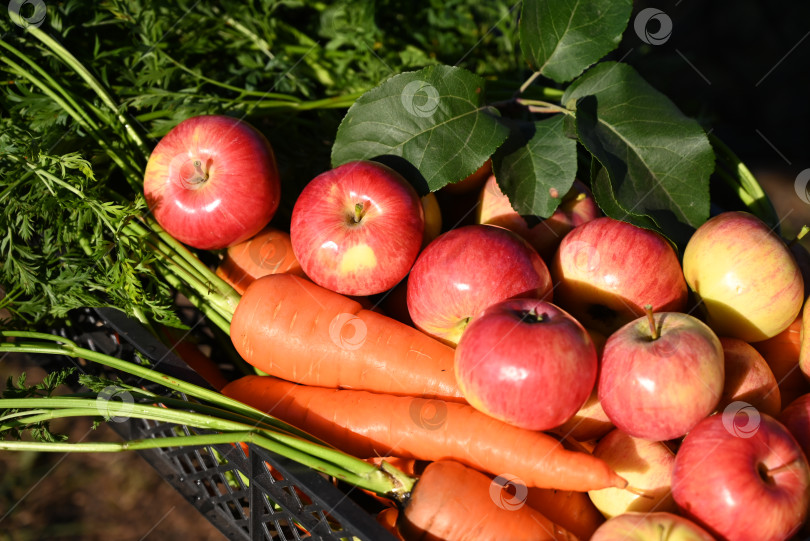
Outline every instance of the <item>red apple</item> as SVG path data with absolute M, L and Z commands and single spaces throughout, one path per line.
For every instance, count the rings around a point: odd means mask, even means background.
M 469 225 L 446 232 L 438 237 L 424 249 L 415 262 L 408 278 L 407 295 L 408 310 L 415 325 L 424 332 L 453 346 L 457 343 L 471 318 L 492 304 L 516 296 L 551 299 L 551 279 L 545 263 L 531 246 L 517 235 L 500 227 L 481 225 Z
M 207 250 L 221 249 L 246 240 L 260 231 L 274 216 L 280 202 L 280 180 L 273 151 L 265 136 L 244 121 L 224 116 L 203 115 L 190 118 L 178 124 L 159 141 L 148 160 L 144 177 L 144 194 L 150 209 L 158 223 L 174 238 L 192 247 Z
M 575 181 L 570 191 L 563 198 L 559 206 L 550 217 L 531 227 L 512 207 L 507 196 L 500 190 L 494 175 L 491 175 L 481 191 L 477 217 L 478 223 L 496 225 L 507 228 L 527 240 L 538 252 L 545 261 L 551 261 L 563 237 L 575 227 L 600 216 L 600 211 L 588 188 L 580 180 Z
M 555 301 L 587 327 L 609 334 L 621 326 L 643 315 L 645 305 L 650 304 L 655 311 L 683 311 L 686 307 L 687 289 L 677 255 L 671 245 L 657 233 L 607 217 L 601 217 L 585 223 L 575 228 L 563 238 L 553 260 L 551 271 L 555 286 Z
M 572 317 L 552 304 L 538 299 L 520 298 L 495 303 L 473 318 L 461 337 L 455 352 L 455 372 L 460 389 L 470 405 L 486 414 L 513 425 L 532 430 L 546 430 L 561 425 L 576 413 L 591 393 L 596 379 L 597 361 L 596 349 L 586 330 Z
M 724 376 L 723 351 L 719 339 L 707 325 L 692 316 L 677 312 L 664 312 L 639 318 L 619 329 L 608 338 L 603 354 L 598 385 L 598 396 L 604 411 L 617 428 L 635 437 L 657 441 L 674 439 L 684 435 L 702 419 L 714 411 L 723 390 Z
M 631 511 L 677 511 L 671 495 L 671 476 L 674 465 L 675 455 L 664 443 L 633 437 L 618 429 L 614 429 L 600 440 L 593 451 L 593 455 L 603 460 L 618 474 L 628 481 L 628 487 L 623 489 L 611 488 L 589 491 L 589 497 L 606 518 L 610 518 Z
M 687 243 L 683 258 L 683 271 L 687 282 L 700 301 L 708 323 L 719 335 L 735 337 L 750 342 L 760 341 L 773 337 L 787 328 L 800 312 L 804 298 L 804 285 L 802 276 L 795 259 L 780 237 L 758 218 L 747 212 L 729 211 L 713 217 L 699 227 Z
M 773 373 L 765 360 L 753 346 L 739 339 L 727 337 L 719 337 L 723 348 L 725 373 L 723 392 L 716 408 L 717 411 L 722 411 L 733 402 L 746 402 L 761 412 L 776 416 L 781 409 L 781 399 L 778 385 Z
M 307 276 L 321 286 L 346 295 L 372 295 L 390 289 L 407 275 L 421 247 L 424 228 L 424 214 L 421 200 L 412 186 L 399 174 L 385 165 L 369 161 L 353 161 L 321 174 L 307 184 L 297 199 L 292 212 L 290 231 L 293 250 Z
M 687 434 L 676 456 L 672 482 L 674 499 L 682 511 L 719 537 L 731 541 L 788 540 L 805 521 L 810 503 L 810 467 L 797 442 L 785 427 L 772 417 L 764 413 L 753 416 L 738 410 L 710 416 L 702 421 Z
M 715 541 L 714 537 L 705 530 L 693 522 L 685 518 L 669 512 L 628 512 L 608 520 L 595 531 L 590 541 Z
M 810 457 L 810 393 L 799 397 L 785 407 L 779 414 L 778 419 L 791 433 L 797 441 L 805 454 L 806 457 Z

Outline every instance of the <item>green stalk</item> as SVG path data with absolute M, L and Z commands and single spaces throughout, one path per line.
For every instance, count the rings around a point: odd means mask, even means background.
M 177 447 L 187 445 L 206 445 L 220 443 L 252 442 L 264 448 L 310 467 L 346 481 L 353 485 L 379 493 L 393 495 L 410 491 L 415 480 L 400 472 L 396 475 L 389 471 L 346 454 L 341 451 L 279 432 L 275 430 L 260 429 L 244 424 L 206 415 L 142 404 L 111 401 L 104 401 L 104 413 L 111 417 L 116 416 L 144 419 L 224 432 L 220 434 L 154 438 L 159 441 L 137 440 L 121 444 L 109 443 L 88 443 L 83 448 L 80 444 L 59 442 L 40 442 L 37 449 L 59 452 L 81 449 L 97 452 L 107 452 L 164 447 Z M 15 414 L 13 418 L 0 416 L 0 431 L 16 428 L 60 418 L 92 416 L 101 416 L 99 400 L 67 397 L 3 399 L 2 403 L 7 409 L 36 408 L 23 419 Z M 19 444 L 18 451 L 33 442 L 10 442 L 2 441 L 0 449 L 10 449 L 5 444 Z M 47 403 L 47 411 L 39 407 Z
M 92 125 L 94 129 L 98 129 L 98 125 L 93 120 L 79 105 L 67 91 L 60 85 L 44 70 L 35 62 L 31 58 L 1 39 L 0 40 L 0 45 L 30 66 L 39 76 L 50 84 L 50 88 L 56 89 L 70 105 L 76 113 L 80 114 L 88 125 Z M 3 60 L 7 63 L 9 63 L 4 56 Z
M 196 399 L 210 403 L 272 426 L 303 438 L 314 440 L 312 436 L 307 433 L 247 405 L 218 393 L 181 380 L 175 379 L 154 370 L 104 354 L 69 344 L 60 345 L 25 342 L 2 342 L 0 346 L 0 352 L 9 352 L 43 354 L 64 355 L 75 358 L 82 358 L 135 376 L 158 384 Z M 0 330 L 0 336 L 14 336 L 13 332 Z
M 99 97 L 116 117 L 126 132 L 141 152 L 144 158 L 148 159 L 150 152 L 127 118 L 120 112 L 118 107 L 101 84 L 74 55 L 43 31 L 36 27 L 30 26 L 26 30 L 46 46 L 78 74 Z
M 213 292 L 219 295 L 225 306 L 227 306 L 231 314 L 239 302 L 240 296 L 231 286 L 205 265 L 184 245 L 165 231 L 152 217 L 145 217 L 144 221 L 151 230 L 167 245 L 171 248 L 176 255 L 183 259 L 188 263 L 203 277 L 205 282 L 211 284 Z M 175 261 L 174 256 L 171 261 Z

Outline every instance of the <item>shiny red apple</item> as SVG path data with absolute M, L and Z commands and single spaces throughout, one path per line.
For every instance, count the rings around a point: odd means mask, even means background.
M 602 357 L 598 385 L 598 396 L 604 411 L 617 428 L 635 437 L 657 441 L 671 440 L 683 436 L 701 420 L 714 411 L 722 393 L 724 381 L 724 365 L 723 350 L 719 339 L 707 325 L 694 317 L 680 312 L 660 312 L 639 318 L 619 329 L 608 338 Z
M 672 246 L 657 233 L 607 217 L 600 217 L 574 228 L 562 240 L 550 268 L 555 285 L 555 301 L 586 326 L 608 334 L 644 314 L 644 306 L 650 304 L 656 312 L 684 311 L 687 300 L 687 288 L 678 258 Z
M 575 180 L 571 190 L 564 195 L 558 207 L 550 217 L 530 227 L 526 220 L 514 210 L 508 198 L 499 188 L 495 176 L 491 174 L 481 191 L 477 216 L 478 223 L 496 225 L 506 228 L 516 233 L 528 241 L 546 261 L 550 261 L 564 236 L 577 226 L 599 217 L 601 213 L 589 189 L 580 180 Z
M 408 277 L 407 294 L 408 311 L 414 324 L 429 335 L 455 346 L 471 318 L 492 304 L 516 296 L 551 299 L 552 282 L 547 267 L 535 250 L 522 238 L 503 228 L 485 225 L 470 225 L 448 231 L 435 239 L 419 255 Z
M 370 161 L 354 161 L 322 173 L 309 182 L 297 198 L 292 213 L 290 231 L 293 250 L 307 276 L 320 286 L 347 295 L 372 295 L 390 289 L 407 275 L 421 247 L 425 222 L 422 202 L 413 187 L 398 173 L 385 165 Z
M 806 519 L 810 502 L 810 469 L 807 460 L 795 439 L 784 426 L 772 417 L 764 413 L 751 416 L 748 411 L 728 411 L 705 418 L 686 435 L 676 455 L 672 481 L 673 495 L 681 511 L 720 538 L 731 541 L 787 540 L 797 532 Z
M 595 383 L 597 367 L 597 353 L 589 334 L 573 317 L 552 304 L 538 299 L 521 298 L 502 301 L 491 305 L 473 319 L 462 335 L 455 352 L 455 373 L 460 389 L 469 403 L 480 411 L 505 422 L 531 430 L 545 430 L 556 427 L 570 419 L 580 408 L 591 393 Z
M 221 249 L 249 239 L 267 225 L 277 210 L 280 199 L 280 180 L 273 151 L 266 137 L 245 121 L 218 115 L 202 115 L 187 119 L 170 130 L 157 144 L 149 158 L 144 174 L 144 194 L 150 209 L 158 223 L 174 238 L 192 247 L 208 250 Z

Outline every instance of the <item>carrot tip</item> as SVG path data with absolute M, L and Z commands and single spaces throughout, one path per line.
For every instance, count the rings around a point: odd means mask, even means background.
M 614 472 L 612 476 L 613 480 L 613 488 L 625 489 L 628 485 L 628 481 Z

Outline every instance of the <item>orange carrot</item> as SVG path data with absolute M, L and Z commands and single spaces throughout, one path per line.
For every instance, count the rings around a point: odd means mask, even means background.
M 520 502 L 503 504 L 493 497 L 493 481 L 482 473 L 450 460 L 431 463 L 416 483 L 398 523 L 399 529 L 405 539 L 409 541 L 441 540 L 446 541 L 513 541 L 576 540 L 577 538 L 533 508 Z M 494 484 L 495 496 L 500 488 Z
M 263 277 L 253 282 L 244 293 L 234 313 L 231 323 L 231 339 L 236 349 L 245 361 L 265 373 L 293 382 L 332 388 L 349 388 L 401 395 L 433 397 L 459 401 L 464 400 L 454 376 L 454 350 L 417 330 L 381 314 L 363 309 L 358 302 L 319 286 L 303 278 L 287 274 L 277 274 Z
M 526 504 L 569 531 L 581 539 L 590 539 L 596 529 L 604 522 L 605 518 L 595 506 L 586 492 L 568 491 L 551 489 L 531 488 L 527 489 Z
M 248 285 L 260 277 L 270 274 L 289 273 L 304 276 L 303 271 L 293 252 L 289 234 L 273 227 L 268 226 L 252 238 L 228 248 L 224 258 L 216 270 L 216 274 L 231 285 L 238 293 L 243 294 Z
M 397 522 L 399 514 L 399 510 L 395 507 L 386 507 L 376 515 L 376 521 L 380 524 L 399 541 L 405 541 L 401 535 L 397 527 Z
M 221 392 L 230 397 L 269 413 L 302 429 L 352 455 L 361 457 L 390 455 L 429 461 L 452 459 L 474 468 L 496 475 L 508 474 L 518 478 L 527 486 L 586 491 L 609 487 L 626 487 L 626 481 L 620 477 L 602 460 L 587 453 L 567 450 L 558 440 L 546 433 L 519 428 L 488 416 L 466 404 L 413 397 L 405 397 L 352 390 L 327 389 L 293 384 L 276 378 L 259 376 L 245 376 L 228 384 Z

